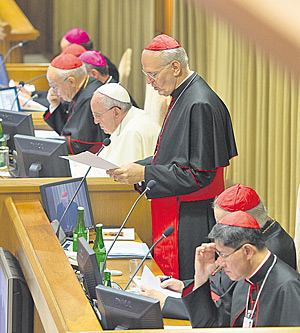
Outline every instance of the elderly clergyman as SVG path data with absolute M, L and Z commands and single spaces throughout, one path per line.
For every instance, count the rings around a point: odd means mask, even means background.
M 118 165 L 125 163 L 133 162 L 137 160 L 143 159 L 153 154 L 160 128 L 145 111 L 132 106 L 129 94 L 120 84 L 113 83 L 103 85 L 96 90 L 91 101 L 91 105 L 94 121 L 106 134 L 110 134 L 110 138 L 111 142 L 109 146 L 104 148 L 99 156 L 104 158 Z M 92 168 L 88 177 L 97 176 L 107 176 L 103 170 Z
M 48 99 L 50 104 L 49 108 L 44 115 L 44 120 L 60 135 L 65 137 L 68 144 L 69 153 L 76 154 L 90 149 L 96 145 L 100 145 L 107 136 L 93 121 L 90 104 L 91 99 L 94 92 L 102 83 L 98 80 L 87 75 L 85 66 L 76 56 L 69 54 L 61 54 L 53 59 L 47 71 L 47 78 L 49 82 L 50 88 L 48 92 Z M 70 103 L 63 103 L 65 101 Z

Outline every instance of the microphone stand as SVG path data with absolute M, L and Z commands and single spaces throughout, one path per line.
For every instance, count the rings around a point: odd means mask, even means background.
M 30 99 L 26 99 L 28 100 L 21 106 L 22 108 L 26 106 L 28 102 L 32 100 L 37 97 L 39 96 L 36 94 L 35 94 L 30 98 L 32 99 L 28 98 Z
M 164 232 L 162 236 L 154 243 L 148 251 L 146 255 L 144 257 L 139 265 L 132 276 L 129 280 L 127 284 L 126 285 L 123 290 L 125 291 L 128 287 L 144 262 L 146 259 L 148 255 L 157 244 L 163 239 L 169 236 L 173 233 L 174 229 L 172 226 L 169 226 Z
M 21 81 L 20 80 L 19 85 L 16 89 L 16 97 L 14 99 L 13 103 L 12 103 L 10 111 L 11 110 L 12 110 L 16 101 L 18 98 L 18 94 L 22 87 L 24 87 L 25 84 L 24 81 Z
M 5 62 L 12 51 L 17 48 L 22 47 L 28 43 L 29 42 L 25 40 L 25 41 L 20 42 L 17 44 L 11 47 L 8 51 L 3 59 L 3 61 L 0 67 L 1 70 L 2 68 L 5 64 Z
M 40 75 L 31 79 L 24 83 L 27 84 L 28 84 L 34 81 L 44 77 L 47 75 L 45 74 L 41 74 L 43 75 Z
M 63 214 L 58 224 L 58 226 L 56 231 L 56 235 L 59 239 L 59 232 L 61 225 L 63 219 L 65 215 L 73 201 L 78 192 L 86 178 L 91 168 L 91 166 L 89 166 L 89 167 L 81 181 L 74 194 L 72 197 L 63 213 Z M 97 153 L 96 155 L 98 156 L 104 148 L 104 147 L 109 145 L 111 141 L 109 138 L 105 138 L 103 141 L 103 145 Z
M 111 245 L 106 254 L 101 271 L 101 281 L 103 284 L 103 277 L 104 271 L 106 264 L 107 259 L 110 252 L 112 248 L 120 234 L 124 226 L 132 212 L 138 202 L 144 194 L 154 186 L 156 185 L 156 182 L 154 180 L 150 180 L 147 185 L 145 190 L 141 193 L 134 203 L 126 217 L 120 228 Z

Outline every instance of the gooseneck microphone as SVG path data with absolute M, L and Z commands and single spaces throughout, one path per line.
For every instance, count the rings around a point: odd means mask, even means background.
M 1 70 L 3 66 L 4 66 L 5 62 L 12 51 L 17 48 L 22 47 L 27 44 L 28 44 L 29 41 L 25 40 L 23 41 L 22 41 L 17 44 L 16 44 L 10 48 L 3 59 L 3 61 L 1 65 Z
M 44 77 L 47 75 L 45 74 L 41 74 L 43 75 L 40 75 L 29 80 L 25 82 L 25 84 L 29 84 L 34 81 Z
M 11 109 L 9 110 L 13 110 L 14 105 L 16 101 L 18 98 L 18 94 L 22 87 L 24 87 L 25 84 L 24 81 L 20 81 L 18 87 L 16 89 L 16 97 L 15 97 L 11 106 Z
M 27 99 L 25 103 L 21 106 L 22 108 L 26 106 L 28 102 L 34 100 L 34 98 L 38 97 L 38 94 L 34 94 L 31 98 Z
M 168 226 L 170 227 L 167 227 L 162 235 L 151 247 L 148 251 L 135 271 L 124 288 L 123 290 L 125 291 L 128 287 L 139 270 L 142 265 L 146 259 L 148 255 L 157 244 L 163 239 L 169 236 L 173 233 L 174 229 L 174 227 L 172 226 Z
M 13 102 L 10 110 L 12 110 L 16 101 L 18 97 L 18 94 L 22 87 L 26 86 L 25 85 L 30 83 L 41 78 L 45 77 L 46 75 L 47 74 L 43 74 L 29 80 L 25 82 L 24 81 L 20 81 L 18 86 L 17 89 L 17 94 Z M 38 95 L 36 94 L 32 96 L 32 99 L 38 97 Z M 30 100 L 29 98 L 24 105 L 21 106 L 24 107 Z
M 128 219 L 131 214 L 137 203 L 146 192 L 150 190 L 156 185 L 156 181 L 154 180 L 150 180 L 147 184 L 145 190 L 141 193 L 132 206 L 128 214 L 122 224 L 110 247 L 107 252 L 105 257 L 103 265 L 101 271 L 101 279 L 103 283 L 103 277 L 104 271 L 106 264 L 107 259 L 110 252 L 112 248 L 120 234 L 126 223 Z
M 61 218 L 58 224 L 56 232 L 56 235 L 59 239 L 59 232 L 61 225 L 62 221 L 70 206 L 74 200 L 78 192 L 87 176 L 91 168 L 91 166 L 89 166 L 89 167 L 81 181 L 74 194 L 72 197 L 63 213 Z M 96 155 L 99 155 L 103 149 L 111 143 L 111 141 L 108 137 L 103 140 L 103 144 L 99 151 L 98 151 Z

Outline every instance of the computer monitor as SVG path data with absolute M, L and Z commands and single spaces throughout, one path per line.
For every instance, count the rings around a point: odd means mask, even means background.
M 3 61 L 3 57 L 1 53 L 0 55 L 0 86 L 4 87 L 8 87 L 9 85 L 9 80 L 5 64 Z
M 50 221 L 56 220 L 60 221 L 64 211 L 70 200 L 73 196 L 83 178 L 72 178 L 67 180 L 41 185 L 40 190 L 43 207 Z M 77 220 L 78 208 L 80 206 L 84 208 L 84 216 L 85 226 L 88 228 L 94 228 L 94 220 L 86 180 L 84 181 L 75 197 L 73 202 L 70 206 L 62 221 L 61 226 L 64 232 L 69 236 L 75 228 Z
M 0 117 L 2 121 L 3 134 L 9 135 L 9 140 L 7 141 L 7 145 L 11 153 L 15 149 L 14 140 L 14 136 L 17 134 L 21 134 L 30 136 L 34 136 L 34 128 L 31 114 L 23 112 L 19 112 L 4 110 L 0 110 Z
M 33 332 L 33 318 L 34 306 L 32 298 L 18 261 L 7 249 L 0 248 L 0 327 L 0 333 L 13 332 Z
M 87 294 L 91 300 L 96 299 L 96 286 L 101 284 L 101 276 L 95 253 L 89 244 L 85 239 L 82 237 L 78 239 L 77 258 L 78 265 L 80 272 L 83 276 L 84 282 L 84 286 Z
M 70 177 L 71 175 L 69 161 L 59 157 L 68 155 L 67 145 L 66 141 L 58 140 L 45 139 L 16 134 L 14 140 L 16 152 L 16 159 L 18 172 L 20 177 Z
M 20 106 L 18 98 L 17 93 L 16 87 L 9 87 L 5 88 L 0 88 L 0 109 L 2 109 L 12 111 L 20 111 Z
M 160 302 L 157 300 L 136 294 L 108 287 L 101 285 L 97 285 L 96 290 L 98 309 L 101 315 L 101 325 L 103 329 L 113 330 L 116 329 L 163 329 L 163 321 L 160 306 Z

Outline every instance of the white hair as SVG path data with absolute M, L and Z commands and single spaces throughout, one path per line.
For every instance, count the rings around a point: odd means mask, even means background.
M 180 47 L 178 48 L 166 50 L 158 51 L 156 52 L 161 52 L 161 57 L 162 65 L 166 65 L 170 63 L 175 60 L 179 62 L 180 63 L 182 68 L 187 68 L 188 66 L 188 57 L 186 52 L 184 48 L 182 47 Z
M 85 65 L 80 65 L 82 66 L 72 69 L 59 69 L 55 67 L 52 68 L 55 68 L 58 74 L 63 80 L 70 76 L 75 76 L 73 77 L 78 78 L 80 79 L 86 76 L 87 72 Z

